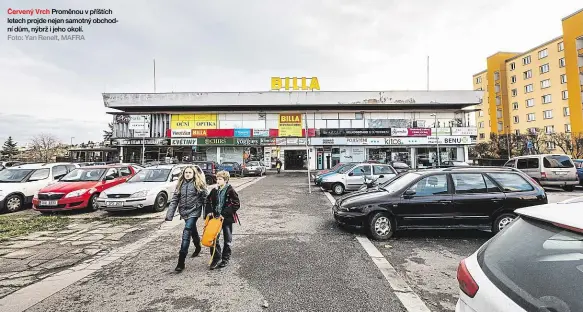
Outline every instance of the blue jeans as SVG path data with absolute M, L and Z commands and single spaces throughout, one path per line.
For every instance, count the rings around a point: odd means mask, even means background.
M 191 237 L 195 246 L 200 246 L 200 238 L 197 230 L 196 223 L 199 217 L 192 217 L 185 220 L 185 226 L 183 231 L 182 240 L 180 251 L 180 254 L 187 255 L 190 243 Z

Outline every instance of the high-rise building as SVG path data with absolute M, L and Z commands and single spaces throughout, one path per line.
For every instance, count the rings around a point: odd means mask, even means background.
M 488 140 L 490 133 L 502 134 L 519 133 L 540 129 L 548 134 L 556 132 L 583 133 L 583 9 L 566 17 L 562 21 L 563 35 L 553 39 L 522 53 L 500 52 L 488 57 L 486 70 L 473 75 L 473 85 L 475 90 L 485 91 L 483 103 L 478 106 L 481 110 L 476 113 L 476 122 L 478 129 L 478 141 Z

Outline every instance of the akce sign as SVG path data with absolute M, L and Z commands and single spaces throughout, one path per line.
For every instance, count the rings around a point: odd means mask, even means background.
M 317 77 L 307 78 L 305 77 L 297 78 L 299 77 L 271 77 L 271 90 L 282 90 L 280 89 L 289 90 L 320 90 L 319 82 Z M 310 82 L 308 85 L 308 78 Z

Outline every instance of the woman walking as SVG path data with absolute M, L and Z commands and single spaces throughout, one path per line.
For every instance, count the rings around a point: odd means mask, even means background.
M 201 214 L 206 203 L 208 194 L 207 187 L 203 173 L 191 166 L 184 169 L 182 174 L 178 181 L 177 186 L 166 215 L 166 221 L 172 221 L 177 208 L 181 218 L 185 220 L 185 224 L 182 237 L 182 242 L 180 247 L 178 264 L 174 270 L 179 272 L 183 270 L 185 266 L 185 260 L 187 256 L 191 237 L 195 246 L 195 250 L 191 257 L 197 257 L 201 250 L 200 238 L 197 230 L 196 223 Z
M 220 233 L 216 240 L 215 248 L 211 247 L 210 251 L 213 257 L 210 267 L 211 271 L 219 267 L 224 267 L 228 265 L 231 255 L 231 250 L 233 234 L 233 223 L 238 221 L 237 211 L 240 207 L 240 203 L 238 195 L 234 189 L 229 183 L 230 176 L 227 171 L 221 171 L 216 174 L 218 187 L 212 190 L 209 196 L 209 200 L 212 210 L 208 215 L 217 218 L 223 218 L 222 230 L 224 239 L 224 245 L 222 251 L 219 243 Z

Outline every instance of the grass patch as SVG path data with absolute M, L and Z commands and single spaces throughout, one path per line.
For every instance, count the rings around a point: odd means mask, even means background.
M 59 230 L 65 227 L 69 224 L 70 220 L 66 217 L 54 216 L 38 216 L 23 218 L 4 216 L 0 218 L 0 241 L 4 241 L 10 238 L 26 235 L 33 232 L 40 231 Z

